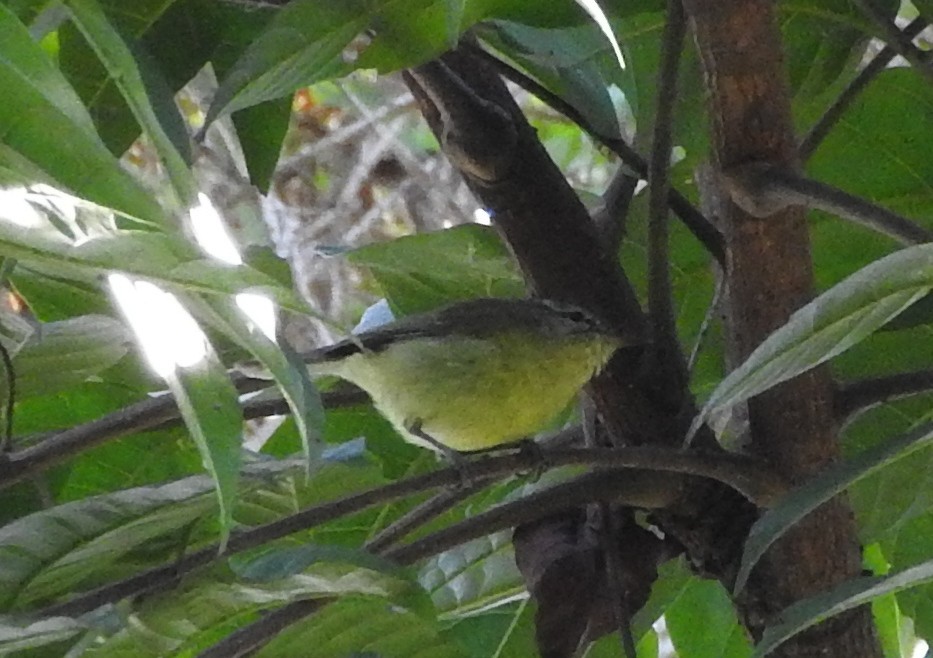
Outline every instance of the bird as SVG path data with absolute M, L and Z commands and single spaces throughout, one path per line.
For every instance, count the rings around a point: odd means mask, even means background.
M 487 450 L 524 439 L 546 427 L 626 341 L 622 334 L 587 312 L 575 306 L 544 299 L 480 298 L 454 303 L 429 312 L 408 316 L 302 355 L 312 375 L 333 375 L 359 386 L 370 396 L 376 409 L 410 442 L 448 455 Z

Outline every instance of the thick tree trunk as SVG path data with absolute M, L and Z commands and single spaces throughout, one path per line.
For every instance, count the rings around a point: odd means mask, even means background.
M 798 165 L 781 45 L 773 0 L 683 0 L 707 77 L 714 148 L 714 168 L 718 171 L 756 161 L 793 168 Z M 730 202 L 722 189 L 709 192 L 718 200 L 717 219 L 725 235 L 728 254 L 728 295 L 727 320 L 734 359 L 748 355 L 767 335 L 786 321 L 792 312 L 811 299 L 813 283 L 808 229 L 803 208 L 792 208 L 763 219 L 752 217 Z M 774 547 L 754 573 L 739 606 L 747 625 L 756 638 L 782 607 L 860 574 L 860 553 L 852 513 L 842 496 L 813 513 Z M 838 457 L 839 448 L 832 421 L 831 387 L 827 370 L 819 367 L 756 398 L 749 403 L 751 450 L 765 458 L 792 481 L 801 481 Z M 865 607 L 817 626 L 783 646 L 776 655 L 835 657 L 881 656 L 869 609 Z

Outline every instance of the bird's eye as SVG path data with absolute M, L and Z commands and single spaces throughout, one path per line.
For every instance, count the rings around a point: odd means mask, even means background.
M 574 309 L 566 311 L 565 317 L 575 323 L 590 323 L 590 318 L 585 312 L 578 310 Z

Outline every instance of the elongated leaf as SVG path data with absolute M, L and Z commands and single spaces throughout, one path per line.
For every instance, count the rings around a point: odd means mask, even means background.
M 913 431 L 864 452 L 850 460 L 839 463 L 788 495 L 758 520 L 749 533 L 735 587 L 736 593 L 742 589 L 752 569 L 770 545 L 807 514 L 856 482 L 889 464 L 933 443 L 933 423 L 927 423 Z
M 350 253 L 348 257 L 353 264 L 367 267 L 382 287 L 383 292 L 394 308 L 408 313 L 426 310 L 455 299 L 466 299 L 478 296 L 520 296 L 523 292 L 522 281 L 506 249 L 492 228 L 478 225 L 465 225 L 437 232 L 408 236 L 387 242 L 365 246 Z
M 85 626 L 73 619 L 61 617 L 41 620 L 30 624 L 21 625 L 12 620 L 6 621 L 0 616 L 0 655 L 7 655 L 15 651 L 23 651 L 40 647 L 67 639 L 85 630 Z
M 788 322 L 772 334 L 734 371 L 727 376 L 714 391 L 695 420 L 689 433 L 690 438 L 713 410 L 737 404 L 810 369 L 843 352 L 869 335 L 930 291 L 933 286 L 933 245 L 927 244 L 908 248 L 885 257 L 858 271 L 793 314 Z
M 500 532 L 459 546 L 433 558 L 424 565 L 419 576 L 420 582 L 430 593 L 438 609 L 445 613 L 457 616 L 464 615 L 481 609 L 495 602 L 502 602 L 521 593 L 524 589 L 521 577 L 515 565 L 513 548 L 510 539 L 510 533 Z
M 692 658 L 746 658 L 753 653 L 745 631 L 737 620 L 734 605 L 720 584 L 712 580 L 693 579 L 684 589 L 678 598 L 663 613 L 672 642 L 677 651 L 677 655 Z
M 95 283 L 98 276 L 116 270 L 174 288 L 212 293 L 234 294 L 248 287 L 266 293 L 284 308 L 305 313 L 307 308 L 292 291 L 277 280 L 246 265 L 234 267 L 195 254 L 187 244 L 169 236 L 152 232 L 120 231 L 111 235 L 96 237 L 77 246 L 63 235 L 50 230 L 28 229 L 9 222 L 0 222 L 0 249 L 5 255 L 52 276 Z
M 159 155 L 181 205 L 186 206 L 194 200 L 196 186 L 186 162 L 188 155 L 187 133 L 183 121 L 171 100 L 172 94 L 168 85 L 156 70 L 141 56 L 137 59 L 126 42 L 111 24 L 96 0 L 69 0 L 68 4 L 76 23 L 117 85 L 140 125 L 149 137 Z
M 112 575 L 123 556 L 151 540 L 174 532 L 215 509 L 216 502 L 208 495 L 212 486 L 208 477 L 197 476 L 159 487 L 145 487 L 68 503 L 24 517 L 0 528 L 0 609 L 23 609 L 34 602 L 42 602 L 67 593 L 78 583 L 110 570 Z
M 322 445 L 321 434 L 324 422 L 324 414 L 319 393 L 309 377 L 307 368 L 298 356 L 292 353 L 287 345 L 277 345 L 256 328 L 248 326 L 248 322 L 242 311 L 233 304 L 229 298 L 209 298 L 193 299 L 189 297 L 188 308 L 218 328 L 252 354 L 269 372 L 280 389 L 290 408 L 301 438 L 304 455 L 309 465 L 320 457 Z
M 260 37 L 255 40 L 222 82 L 206 117 L 206 125 L 224 114 L 290 94 L 296 89 L 320 79 L 327 66 L 334 62 L 353 38 L 368 26 L 373 15 L 373 8 L 357 0 L 337 3 L 323 3 L 316 0 L 298 0 L 287 5 L 275 16 Z
M 401 568 L 396 564 L 363 550 L 337 545 L 322 545 L 309 544 L 296 547 L 272 547 L 246 558 L 240 558 L 233 556 L 230 560 L 231 567 L 239 577 L 251 581 L 260 582 L 273 581 L 289 577 L 302 572 L 312 565 L 321 562 L 329 562 L 355 566 L 392 575 L 401 576 Z
M 205 360 L 190 368 L 180 368 L 166 379 L 186 425 L 201 454 L 204 465 L 213 479 L 218 498 L 221 528 L 221 546 L 225 544 L 233 525 L 233 512 L 241 463 L 243 432 L 243 422 L 238 403 L 238 395 L 221 363 L 211 352 Z
M 755 648 L 754 658 L 765 656 L 786 641 L 815 624 L 869 602 L 876 598 L 929 582 L 933 579 L 933 561 L 929 561 L 885 577 L 866 577 L 845 582 L 832 590 L 796 603 L 782 611 L 779 616 L 782 622 L 766 629 L 759 644 Z
M 625 68 L 625 62 L 619 45 L 607 18 L 603 11 L 595 0 L 575 0 L 592 18 L 603 34 L 610 43 L 620 68 Z
M 284 631 L 258 653 L 258 658 L 278 658 L 282 656 L 301 656 L 305 658 L 329 658 L 335 656 L 404 656 L 408 658 L 464 658 L 468 655 L 496 655 L 488 651 L 475 654 L 468 654 L 442 630 L 436 620 L 388 605 L 381 599 L 353 597 L 343 599 L 328 606 L 302 624 L 295 624 Z
M 517 61 L 539 81 L 581 112 L 601 135 L 617 138 L 620 134 L 619 121 L 604 78 L 594 57 L 604 43 L 602 36 L 588 26 L 573 29 L 551 30 L 530 27 L 516 23 L 498 21 L 482 32 L 485 39 Z
M 110 317 L 98 315 L 89 315 L 43 325 L 38 337 L 28 343 L 14 359 L 17 397 L 22 397 L 39 394 L 48 395 L 68 388 L 112 366 L 129 353 L 132 339 L 123 324 Z
M 0 89 L 9 90 L 0 106 L 0 171 L 7 170 L 6 179 L 33 180 L 41 173 L 42 179 L 70 190 L 82 197 L 130 216 L 154 222 L 164 222 L 164 213 L 150 193 L 121 168 L 118 161 L 101 142 L 78 98 L 38 44 L 34 43 L 26 29 L 4 5 L 0 5 L 0 41 L 3 45 L 4 57 L 0 59 Z

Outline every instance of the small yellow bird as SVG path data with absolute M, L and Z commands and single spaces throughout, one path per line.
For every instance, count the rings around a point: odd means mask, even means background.
M 565 407 L 584 384 L 606 364 L 616 349 L 625 345 L 622 336 L 579 308 L 546 300 L 482 298 L 450 305 L 428 313 L 410 316 L 304 355 L 312 373 L 338 376 L 366 390 L 379 410 L 408 441 L 446 453 L 481 450 L 522 439 L 542 429 Z

